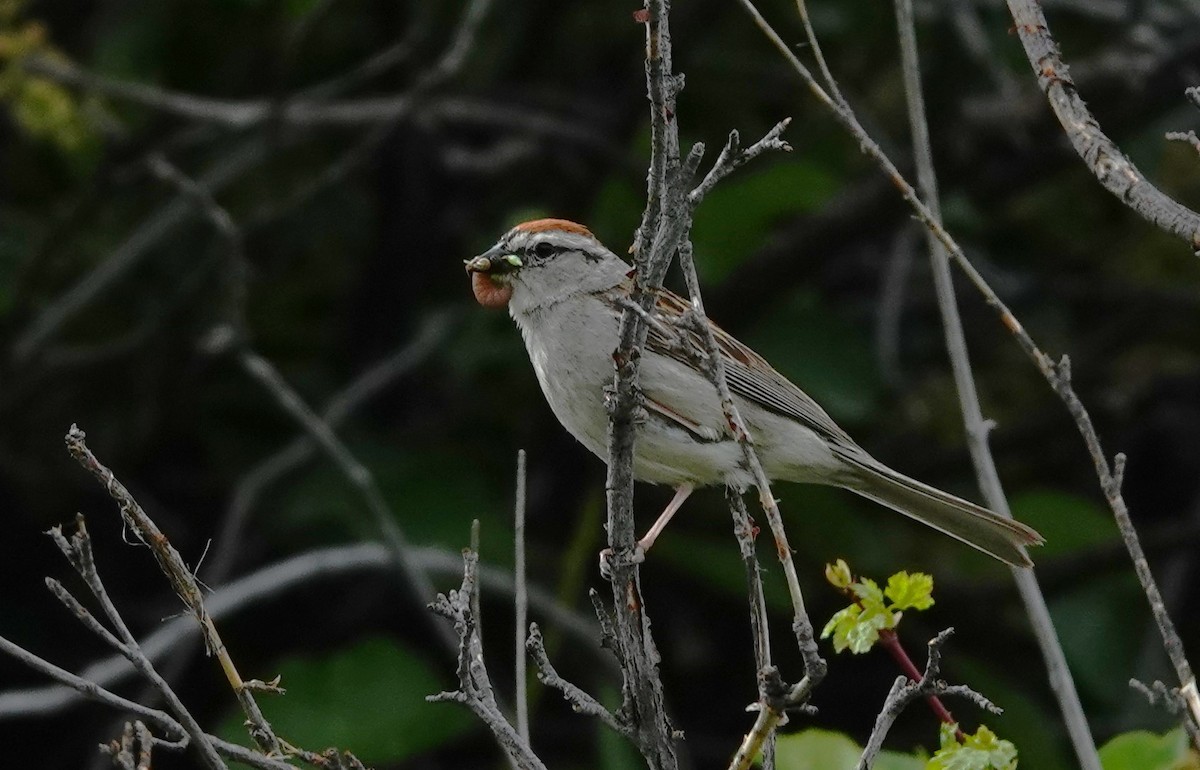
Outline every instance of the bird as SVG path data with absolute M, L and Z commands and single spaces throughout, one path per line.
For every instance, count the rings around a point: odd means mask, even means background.
M 594 454 L 606 462 L 609 413 L 606 404 L 614 379 L 613 354 L 618 345 L 619 326 L 634 286 L 632 267 L 602 244 L 586 226 L 564 219 L 542 218 L 515 225 L 485 252 L 464 262 L 476 301 L 487 309 L 507 309 L 522 336 L 539 385 L 553 413 L 565 429 Z M 841 487 L 901 513 L 1015 567 L 1033 566 L 1025 547 L 1044 543 L 1040 534 L 1020 522 L 906 476 L 879 461 L 857 444 L 812 398 L 772 367 L 764 358 L 707 319 L 717 344 L 733 399 L 746 424 L 766 476 L 770 479 Z M 736 439 L 727 425 L 715 386 L 693 361 L 703 358 L 701 339 L 678 323 L 692 304 L 672 291 L 657 288 L 640 365 L 640 407 L 635 419 L 634 480 L 674 487 L 675 496 L 636 547 L 642 557 L 694 489 L 721 484 L 743 490 L 755 483 Z

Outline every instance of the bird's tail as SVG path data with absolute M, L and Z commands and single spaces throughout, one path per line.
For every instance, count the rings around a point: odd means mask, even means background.
M 850 482 L 842 484 L 848 489 L 906 515 L 1013 566 L 1032 567 L 1032 562 L 1024 549 L 1027 545 L 1041 545 L 1045 541 L 1035 530 L 1013 519 L 1001 516 L 987 509 L 907 477 L 869 458 L 847 458 L 856 469 Z

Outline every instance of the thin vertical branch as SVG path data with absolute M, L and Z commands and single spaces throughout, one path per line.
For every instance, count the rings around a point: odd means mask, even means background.
M 456 702 L 465 705 L 481 719 L 492 732 L 495 739 L 513 765 L 520 770 L 546 770 L 545 766 L 505 717 L 499 705 L 484 661 L 479 592 L 479 520 L 472 521 L 470 547 L 462 551 L 463 575 L 460 588 L 438 596 L 428 605 L 431 610 L 452 622 L 458 642 L 457 671 L 459 682 L 459 689 L 426 696 L 427 702 Z
M 529 742 L 528 686 L 527 675 L 527 654 L 528 595 L 527 590 L 525 525 L 526 511 L 526 452 L 522 448 L 517 455 L 515 516 L 514 538 L 515 542 L 514 569 L 515 591 L 515 691 L 517 730 L 523 741 Z
M 932 230 L 926 229 L 926 237 L 946 345 L 966 431 L 968 448 L 979 484 L 989 508 L 1011 519 L 1011 513 L 988 442 L 989 423 L 983 417 L 973 377 L 965 335 L 957 304 L 948 254 Z M 1012 573 L 1025 607 L 1048 673 L 1048 677 L 1078 760 L 1085 770 L 1101 770 L 1096 747 L 1060 642 L 1035 573 L 1031 570 L 1013 567 Z M 918 182 L 922 198 L 934 220 L 940 223 L 940 205 L 920 76 L 919 60 L 911 0 L 895 0 L 901 55 Z
M 759 565 L 756 554 L 755 542 L 758 532 L 751 519 L 741 495 L 736 489 L 727 488 L 727 501 L 734 520 L 734 529 L 746 574 L 748 586 L 751 630 L 754 643 L 755 671 L 764 672 L 773 669 L 767 609 Z M 775 732 L 770 730 L 762 747 L 762 770 L 775 770 Z M 735 770 L 743 770 L 747 758 L 753 759 L 753 748 L 757 741 L 748 738 L 756 733 L 752 730 L 747 739 L 729 766 Z
M 608 440 L 607 529 L 610 553 L 608 564 L 614 603 L 612 644 L 622 667 L 622 711 L 635 732 L 635 742 L 653 770 L 674 770 L 679 766 L 674 744 L 676 737 L 666 715 L 664 694 L 658 671 L 659 654 L 653 640 L 641 592 L 633 514 L 633 458 L 636 414 L 639 406 L 639 365 L 648 330 L 640 315 L 631 308 L 622 314 L 618 346 L 613 354 L 615 369 Z M 675 120 L 675 94 L 682 83 L 671 73 L 671 46 L 669 26 L 669 0 L 646 0 L 643 19 L 646 25 L 646 73 L 651 122 L 651 156 L 648 175 L 648 198 L 641 225 L 635 235 L 633 250 L 637 273 L 632 300 L 644 313 L 653 302 L 655 286 L 659 285 L 677 246 L 666 235 L 664 211 L 669 211 L 679 162 L 678 135 Z
M 804 29 L 806 37 L 826 87 L 839 104 L 846 105 L 846 101 L 841 92 L 836 80 L 828 66 L 819 41 L 809 15 L 806 0 L 796 0 L 797 11 Z

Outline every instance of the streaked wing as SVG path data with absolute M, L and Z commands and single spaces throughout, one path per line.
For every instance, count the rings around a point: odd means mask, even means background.
M 732 393 L 753 402 L 765 409 L 796 420 L 827 440 L 838 450 L 865 454 L 817 403 L 771 366 L 762 357 L 717 326 L 710 323 L 725 366 L 727 380 Z M 673 340 L 668 332 L 650 325 L 646 347 L 655 353 L 689 364 L 687 354 L 679 348 L 680 342 L 697 351 L 704 351 L 704 345 L 695 332 L 681 329 L 673 322 L 691 307 L 683 298 L 667 290 L 661 289 L 656 304 L 656 311 L 666 326 L 680 332 Z

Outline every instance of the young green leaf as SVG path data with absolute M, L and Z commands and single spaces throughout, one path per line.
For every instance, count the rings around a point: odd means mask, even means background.
M 975 733 L 966 735 L 966 740 L 960 744 L 955 737 L 957 725 L 943 724 L 941 728 L 940 739 L 941 746 L 926 765 L 926 770 L 1017 770 L 1017 749 L 1011 742 L 999 738 L 986 725 L 981 725 Z
M 923 573 L 910 573 L 902 571 L 891 576 L 884 592 L 886 597 L 892 602 L 892 609 L 901 611 L 907 609 L 926 610 L 935 603 L 932 597 L 933 583 L 933 576 Z

